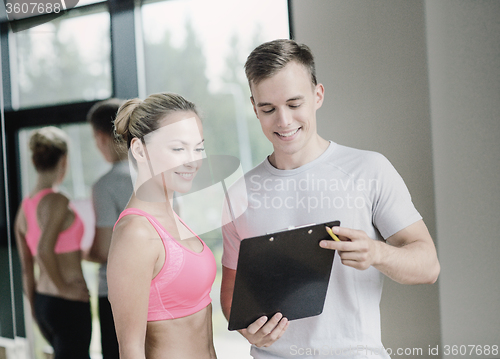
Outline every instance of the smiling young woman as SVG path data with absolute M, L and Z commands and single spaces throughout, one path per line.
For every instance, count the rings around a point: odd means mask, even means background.
M 145 101 L 137 99 L 127 101 L 119 110 L 115 122 L 115 131 L 123 143 L 127 143 L 129 158 L 137 174 L 134 183 L 134 193 L 114 228 L 108 261 L 108 275 L 109 297 L 114 315 L 121 358 L 163 358 L 167 352 L 170 358 L 202 358 L 212 359 L 216 357 L 212 336 L 212 312 L 210 292 L 215 277 L 216 267 L 214 256 L 208 247 L 173 211 L 173 192 L 188 192 L 201 165 L 203 150 L 203 137 L 202 126 L 195 105 L 178 95 L 170 93 L 161 93 L 149 96 Z

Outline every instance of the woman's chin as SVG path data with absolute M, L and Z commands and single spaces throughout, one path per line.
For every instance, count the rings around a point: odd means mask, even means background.
M 192 186 L 191 182 L 190 184 L 185 184 L 177 186 L 174 188 L 172 188 L 174 192 L 182 194 L 184 194 L 190 191 L 192 187 Z

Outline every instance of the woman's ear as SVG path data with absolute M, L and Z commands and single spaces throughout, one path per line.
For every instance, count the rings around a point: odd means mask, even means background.
M 141 140 L 135 137 L 134 137 L 131 142 L 130 147 L 131 152 L 133 156 L 137 162 L 146 162 L 147 160 L 146 154 L 144 149 L 144 145 Z

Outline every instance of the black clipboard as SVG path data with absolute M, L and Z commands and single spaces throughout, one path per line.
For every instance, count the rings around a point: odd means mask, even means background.
M 275 313 L 280 312 L 289 320 L 298 319 L 318 315 L 322 313 L 334 257 L 335 251 L 319 247 L 319 242 L 324 239 L 333 240 L 326 231 L 325 227 L 340 226 L 340 221 L 333 221 L 328 223 L 308 225 L 261 236 L 246 239 L 241 242 L 228 329 L 235 330 L 246 328 L 261 316 L 265 315 L 270 319 Z

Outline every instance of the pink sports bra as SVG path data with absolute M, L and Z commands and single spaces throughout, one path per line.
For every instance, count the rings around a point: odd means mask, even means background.
M 54 192 L 51 188 L 47 188 L 40 191 L 31 198 L 25 198 L 22 202 L 22 206 L 27 222 L 27 231 L 25 237 L 28 246 L 33 256 L 37 255 L 37 249 L 41 233 L 38 223 L 37 212 L 38 205 L 42 198 L 46 195 Z M 68 228 L 61 232 L 59 234 L 54 250 L 57 254 L 77 251 L 81 249 L 81 244 L 84 232 L 84 226 L 80 217 L 73 206 L 70 203 L 70 207 L 73 211 L 75 216 L 73 223 Z
M 216 266 L 215 259 L 209 247 L 178 217 L 181 222 L 203 243 L 203 249 L 199 254 L 184 247 L 174 240 L 159 222 L 151 215 L 137 208 L 128 208 L 121 213 L 117 222 L 124 216 L 132 214 L 146 217 L 155 229 L 162 240 L 165 250 L 165 262 L 161 270 L 151 281 L 149 298 L 148 315 L 147 321 L 155 321 L 179 318 L 196 313 L 211 303 L 210 292 L 216 273 Z

